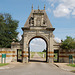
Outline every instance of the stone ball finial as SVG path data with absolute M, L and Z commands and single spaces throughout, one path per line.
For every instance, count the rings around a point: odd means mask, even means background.
M 38 6 L 38 11 L 39 9 L 39 4 Z
M 13 44 L 15 41 L 15 39 L 13 39 Z
M 32 11 L 33 9 L 33 3 L 32 5 Z
M 45 3 L 44 5 L 44 11 L 45 9 Z

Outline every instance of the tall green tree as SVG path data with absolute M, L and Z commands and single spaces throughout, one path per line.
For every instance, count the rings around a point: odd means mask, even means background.
M 65 40 L 62 42 L 61 47 L 62 49 L 69 50 L 74 50 L 75 48 L 75 39 L 69 36 L 67 36 Z
M 10 14 L 4 13 L 6 14 L 0 14 L 0 48 L 6 47 L 4 48 L 10 48 L 11 46 L 11 42 L 14 40 L 12 39 L 16 39 L 17 41 L 17 37 L 18 33 L 17 30 L 19 21 L 15 20 L 13 20 Z

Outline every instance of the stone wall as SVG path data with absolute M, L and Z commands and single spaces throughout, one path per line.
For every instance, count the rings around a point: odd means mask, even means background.
M 11 47 L 11 48 L 14 53 L 12 55 L 12 59 L 13 63 L 15 60 L 17 63 L 17 51 L 18 49 L 22 49 L 22 44 L 19 42 L 12 42 Z
M 2 54 L 6 54 L 6 63 L 10 63 L 12 60 L 13 62 L 16 61 L 17 63 L 17 49 L 22 49 L 22 45 L 18 42 L 14 42 L 11 44 L 11 48 L 0 48 L 0 62 L 1 64 Z M 2 59 L 4 60 L 4 58 Z M 3 62 L 4 62 L 5 61 L 3 61 Z
M 65 63 L 69 63 L 69 55 L 72 55 L 73 57 L 73 63 L 75 63 L 75 51 L 70 51 L 60 50 L 59 53 L 59 62 Z M 72 63 L 72 60 L 71 61 Z
M 11 45 L 11 48 L 0 48 L 0 62 L 1 64 L 2 54 L 6 54 L 6 63 L 10 63 L 12 60 L 13 62 L 16 61 L 17 63 L 17 49 L 22 49 L 22 43 L 17 42 L 13 42 Z M 75 64 L 75 51 L 72 51 L 60 50 L 60 44 L 56 43 L 54 43 L 53 48 L 55 50 L 59 50 L 59 62 L 62 63 L 69 63 L 69 55 L 72 55 L 73 57 L 73 61 Z M 52 52 L 49 52 L 47 53 L 53 55 L 54 54 L 53 50 Z M 26 52 L 23 51 L 23 55 L 24 54 L 29 52 L 24 51 Z M 51 58 L 51 57 L 50 56 L 50 58 Z M 72 60 L 71 59 L 71 61 L 72 61 Z M 4 61 L 3 60 L 3 62 L 4 62 Z
M 6 63 L 10 63 L 12 60 L 13 55 L 11 55 L 15 52 L 10 49 L 12 48 L 0 48 L 0 62 L 1 64 L 2 54 L 6 54 Z M 3 59 L 4 59 L 4 58 L 3 57 Z M 3 60 L 3 62 L 4 62 L 4 61 Z

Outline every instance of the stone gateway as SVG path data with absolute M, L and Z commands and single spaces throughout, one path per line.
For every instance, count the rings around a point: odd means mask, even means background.
M 23 62 L 28 62 L 29 57 L 28 59 L 29 53 L 29 43 L 31 39 L 36 38 L 41 38 L 45 40 L 48 46 L 47 49 L 47 60 L 46 58 L 47 62 L 53 62 L 53 54 L 51 53 L 55 52 L 53 50 L 53 37 L 54 39 L 53 30 L 54 32 L 55 28 L 53 28 L 51 24 L 45 11 L 46 10 L 41 10 L 37 9 L 39 10 L 32 10 L 30 15 L 27 20 L 23 28 L 22 27 L 23 33 L 23 38 L 22 36 L 23 40 L 22 38 L 23 44 L 23 49 L 22 47 L 23 51 Z
M 54 32 L 55 28 L 53 28 L 51 23 L 50 22 L 45 10 L 45 6 L 43 11 L 42 9 L 41 11 L 38 7 L 38 10 L 33 10 L 32 8 L 32 10 L 23 28 L 22 27 L 23 32 L 22 41 L 21 39 L 22 44 L 21 42 L 22 46 L 22 53 L 23 51 L 22 56 L 23 56 L 22 59 L 23 62 L 28 62 L 30 58 L 30 52 L 29 48 L 30 50 L 29 45 L 30 41 L 34 38 L 40 38 L 44 39 L 47 45 L 47 49 L 46 47 L 47 50 L 46 61 L 52 63 L 53 63 L 54 53 L 54 49 L 53 44 L 54 46 L 54 42 L 53 37 L 54 39 L 53 30 Z M 13 42 L 12 45 L 14 44 Z
M 7 58 L 8 61 L 6 62 L 9 62 L 8 58 L 9 59 L 10 56 L 10 61 L 18 61 L 18 60 L 24 62 L 28 62 L 30 59 L 30 51 L 29 44 L 32 39 L 37 38 L 41 38 L 45 41 L 47 46 L 46 51 L 47 49 L 46 56 L 46 62 L 48 62 L 53 63 L 54 53 L 54 48 L 57 49 L 59 49 L 59 45 L 55 45 L 58 44 L 54 41 L 53 37 L 54 38 L 53 32 L 55 29 L 54 27 L 53 29 L 51 22 L 50 22 L 45 10 L 45 6 L 44 5 L 44 10 L 40 10 L 38 7 L 38 10 L 33 10 L 33 6 L 32 5 L 32 10 L 23 28 L 22 27 L 23 33 L 22 38 L 20 42 L 15 42 L 13 41 L 11 45 L 11 49 L 5 49 L 0 49 L 1 51 L 1 53 L 6 53 L 8 59 Z M 10 54 L 9 51 L 9 50 L 10 50 Z
M 53 30 L 54 32 L 55 28 L 53 28 L 51 23 L 46 13 L 45 8 L 45 6 L 43 10 L 41 10 L 38 8 L 37 10 L 33 10 L 33 6 L 32 9 L 32 10 L 23 28 L 22 27 L 23 33 L 22 38 L 20 42 L 15 42 L 14 40 L 11 44 L 11 48 L 10 49 L 8 48 L 0 48 L 0 61 L 3 53 L 4 54 L 5 52 L 6 56 L 6 63 L 8 63 L 12 61 L 14 62 L 15 61 L 20 61 L 24 63 L 27 62 L 29 62 L 30 58 L 30 49 L 29 45 L 31 40 L 35 38 L 41 38 L 45 41 L 47 46 L 45 47 L 47 47 L 46 50 L 47 50 L 46 53 L 46 62 L 51 63 L 55 62 L 54 61 L 54 53 L 58 53 L 58 57 L 57 61 L 60 62 L 65 62 L 64 54 L 61 53 L 66 53 L 61 51 L 60 50 L 60 43 L 57 43 L 54 39 Z M 70 60 L 68 58 L 68 57 L 67 55 L 67 60 Z M 68 62 L 70 61 L 68 61 L 66 61 Z

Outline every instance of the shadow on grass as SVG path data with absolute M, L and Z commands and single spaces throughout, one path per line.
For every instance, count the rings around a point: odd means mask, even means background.
M 71 72 L 75 73 L 75 70 L 71 71 Z

